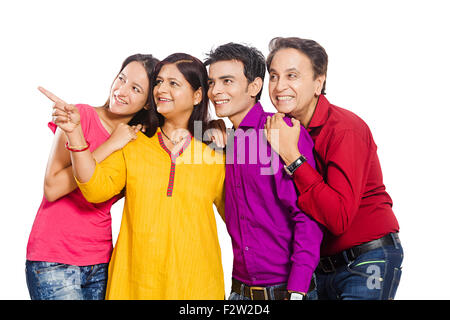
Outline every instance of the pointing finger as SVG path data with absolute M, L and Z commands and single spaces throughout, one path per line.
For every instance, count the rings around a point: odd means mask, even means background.
M 55 102 L 60 102 L 65 104 L 65 102 L 61 99 L 49 91 L 45 89 L 42 87 L 38 87 L 38 90 L 42 93 L 48 98 L 52 101 Z

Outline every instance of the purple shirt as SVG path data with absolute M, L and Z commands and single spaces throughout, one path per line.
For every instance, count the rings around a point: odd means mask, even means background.
M 302 212 L 297 205 L 298 194 L 292 179 L 284 170 L 284 164 L 277 154 L 273 151 L 265 138 L 263 130 L 266 119 L 272 113 L 265 113 L 259 101 L 248 113 L 227 144 L 227 157 L 225 187 L 225 219 L 228 231 L 231 236 L 234 256 L 233 271 L 234 278 L 252 286 L 265 286 L 286 283 L 288 290 L 307 292 L 309 287 L 312 275 L 318 263 L 320 255 L 320 244 L 323 236 L 321 228 L 317 223 Z M 310 165 L 315 166 L 312 150 L 313 142 L 306 130 L 302 126 L 298 145 L 301 153 L 307 158 Z M 285 117 L 285 121 L 292 126 L 290 118 Z

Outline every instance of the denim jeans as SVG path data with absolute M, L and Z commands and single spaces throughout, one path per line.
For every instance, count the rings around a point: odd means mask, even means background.
M 317 299 L 322 300 L 390 300 L 394 299 L 400 280 L 402 271 L 403 251 L 401 244 L 395 241 L 395 244 L 378 248 L 365 253 L 359 256 L 353 261 L 349 261 L 348 265 L 343 266 L 330 273 L 324 273 L 320 271 L 316 271 L 317 288 L 316 289 Z
M 107 280 L 108 267 L 108 263 L 85 266 L 77 266 L 50 262 L 30 261 L 26 260 L 26 277 L 29 293 L 32 300 L 103 300 L 105 296 Z

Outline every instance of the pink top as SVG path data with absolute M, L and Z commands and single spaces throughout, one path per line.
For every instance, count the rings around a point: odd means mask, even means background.
M 79 266 L 83 266 L 109 262 L 112 250 L 112 238 L 110 209 L 113 203 L 120 199 L 121 195 L 114 197 L 106 202 L 97 204 L 89 203 L 83 196 L 79 189 L 77 189 L 53 202 L 49 202 L 44 196 L 34 222 L 27 246 L 27 260 L 38 261 L 55 262 Z M 88 105 L 77 105 L 81 118 L 82 129 L 86 140 L 90 145 L 91 152 L 108 139 L 110 135 L 103 126 L 97 113 L 94 108 Z M 50 128 L 54 133 L 56 129 L 55 124 L 49 123 Z

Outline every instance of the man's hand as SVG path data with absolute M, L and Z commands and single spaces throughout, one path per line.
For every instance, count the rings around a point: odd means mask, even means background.
M 285 115 L 281 113 L 277 113 L 267 118 L 264 131 L 267 139 L 271 146 L 281 157 L 286 165 L 290 164 L 300 157 L 300 153 L 298 149 L 298 144 L 300 133 L 300 122 L 296 119 L 292 117 L 292 127 L 288 126 L 283 119 Z

